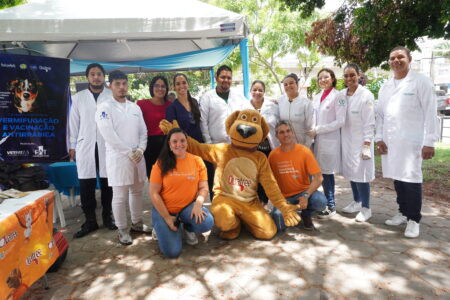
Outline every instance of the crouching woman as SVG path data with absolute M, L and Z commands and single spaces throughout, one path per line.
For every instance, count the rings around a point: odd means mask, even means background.
M 175 258 L 180 255 L 182 248 L 182 234 L 184 230 L 185 242 L 192 245 L 198 244 L 197 233 L 202 233 L 210 231 L 214 223 L 213 217 L 209 211 L 203 207 L 203 203 L 208 194 L 207 172 L 203 160 L 199 157 L 186 152 L 187 146 L 187 137 L 184 131 L 179 128 L 174 128 L 168 134 L 165 142 L 157 161 L 153 166 L 150 178 L 149 193 L 153 203 L 152 214 L 152 221 L 161 252 L 168 258 Z

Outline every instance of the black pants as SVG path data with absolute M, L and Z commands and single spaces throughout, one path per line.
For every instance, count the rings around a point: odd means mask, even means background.
M 204 161 L 207 171 L 208 180 L 208 184 L 210 199 L 211 203 L 214 196 L 213 188 L 214 182 L 215 170 L 215 166 L 211 163 L 207 161 Z
M 96 221 L 96 213 L 95 215 L 96 205 L 95 191 L 96 185 L 96 178 L 90 178 L 86 179 L 79 179 L 80 183 L 80 198 L 83 212 L 84 212 L 87 221 Z M 101 201 L 103 210 L 102 215 L 104 221 L 108 221 L 111 219 L 112 211 L 111 203 L 112 201 L 112 188 L 108 186 L 107 178 L 100 178 L 101 192 Z M 95 157 L 96 169 L 97 175 L 99 172 L 99 165 L 98 148 L 96 143 L 95 148 Z
M 86 219 L 90 221 L 96 219 L 95 215 L 96 205 L 95 193 L 96 185 L 96 178 L 90 178 L 88 179 L 80 179 L 80 197 L 83 211 L 86 217 Z M 102 215 L 104 221 L 107 221 L 111 219 L 112 209 L 111 205 L 112 199 L 112 188 L 108 186 L 108 182 L 107 178 L 100 178 L 101 191 Z
M 148 136 L 147 145 L 147 147 L 144 153 L 144 155 L 146 163 L 147 177 L 151 176 L 150 175 L 153 164 L 156 162 L 159 155 L 164 144 L 164 142 L 166 137 L 165 135 L 161 135 L 159 136 Z
M 422 183 L 412 183 L 394 180 L 394 185 L 397 195 L 397 202 L 399 206 L 399 210 L 402 215 L 406 216 L 408 220 L 412 220 L 418 223 L 421 219 L 422 193 Z

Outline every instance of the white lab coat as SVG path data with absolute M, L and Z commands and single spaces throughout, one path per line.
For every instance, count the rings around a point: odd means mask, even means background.
M 347 105 L 345 97 L 340 94 L 337 90 L 333 88 L 326 98 L 321 102 L 320 100 L 323 92 L 316 95 L 313 99 L 312 104 L 314 113 L 313 116 L 313 127 L 317 134 L 314 140 L 314 154 L 319 164 L 323 174 L 334 174 L 340 172 L 341 158 L 341 149 L 340 128 L 344 125 L 345 121 Z
M 254 109 L 250 102 L 240 93 L 233 89 L 230 89 L 229 97 L 227 102 L 218 96 L 215 89 L 213 89 L 205 93 L 200 99 L 199 104 L 201 115 L 201 120 L 200 125 L 203 137 L 204 137 L 205 143 L 211 144 L 220 143 L 230 143 L 231 141 L 225 130 L 225 122 L 228 116 L 232 114 L 234 111 L 248 109 Z
M 76 153 L 76 161 L 78 176 L 81 179 L 96 178 L 95 145 L 97 142 L 99 161 L 99 176 L 103 178 L 107 177 L 106 173 L 105 158 L 105 143 L 103 138 L 98 130 L 95 120 L 95 113 L 98 105 L 109 99 L 112 95 L 111 91 L 106 86 L 98 97 L 96 102 L 90 90 L 86 89 L 75 94 L 72 99 L 72 104 L 69 117 L 69 145 L 70 149 L 75 149 Z
M 288 99 L 287 95 L 281 95 L 278 100 L 278 120 L 282 120 L 289 121 L 293 128 L 294 134 L 294 138 L 296 142 L 306 146 L 306 147 L 310 148 L 312 143 L 312 138 L 311 138 L 305 134 L 312 129 L 313 121 L 313 110 L 312 101 L 305 97 L 300 95 L 291 102 Z
M 422 183 L 422 172 L 421 168 L 422 162 L 422 147 L 425 146 L 433 147 L 437 139 L 437 128 L 436 124 L 437 116 L 436 100 L 433 85 L 430 79 L 422 74 L 411 71 L 409 71 L 407 75 L 401 82 L 396 83 L 392 77 L 384 84 L 380 90 L 378 103 L 376 111 L 377 119 L 377 124 L 376 141 L 383 141 L 388 147 L 387 154 L 382 156 L 382 163 L 383 177 L 406 182 L 417 183 Z
M 364 87 L 359 84 L 355 92 L 352 96 L 346 96 L 348 89 L 341 90 L 341 96 L 347 98 L 347 110 L 345 124 L 341 129 L 342 147 L 342 175 L 348 180 L 356 182 L 371 182 L 375 177 L 375 160 L 373 143 L 375 131 L 375 120 L 374 97 L 372 93 Z M 364 142 L 371 142 L 370 146 L 372 157 L 370 160 L 362 160 L 360 156 Z
M 138 164 L 131 161 L 128 155 L 133 149 L 140 148 L 145 150 L 147 145 L 147 129 L 143 117 L 141 109 L 135 104 L 127 100 L 125 103 L 120 103 L 111 97 L 109 101 L 104 102 L 98 106 L 96 113 L 96 119 L 97 125 L 106 143 L 106 157 L 108 180 L 109 186 L 120 186 L 131 185 L 140 182 L 146 181 L 146 169 L 144 156 Z M 134 178 L 135 172 L 135 168 L 137 168 L 137 174 L 138 178 Z
M 260 110 L 259 111 L 266 121 L 269 127 L 269 131 L 268 138 L 270 146 L 272 150 L 279 146 L 280 144 L 278 140 L 275 136 L 275 127 L 277 123 L 277 117 L 276 113 L 278 109 L 277 104 L 269 100 L 264 100 L 263 104 Z

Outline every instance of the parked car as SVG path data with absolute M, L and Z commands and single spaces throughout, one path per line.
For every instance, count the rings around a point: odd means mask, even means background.
M 437 111 L 441 114 L 446 115 L 450 115 L 450 94 L 446 94 L 445 91 L 439 90 L 437 92 L 436 90 L 437 104 Z

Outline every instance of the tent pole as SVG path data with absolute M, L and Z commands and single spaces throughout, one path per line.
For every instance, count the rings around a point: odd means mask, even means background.
M 240 47 L 240 52 L 242 64 L 243 81 L 244 87 L 244 94 L 247 99 L 249 99 L 250 72 L 249 67 L 249 62 L 248 43 L 248 39 L 246 38 L 241 40 L 239 45 Z
M 211 85 L 211 89 L 214 89 L 215 87 L 215 81 L 214 72 L 214 68 L 211 68 L 210 71 Z

